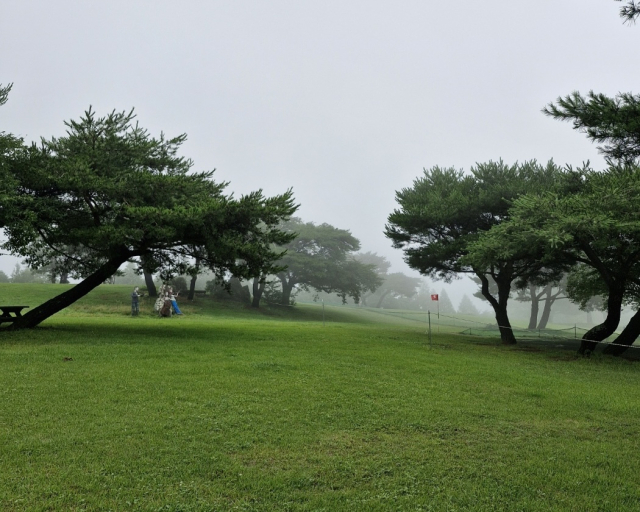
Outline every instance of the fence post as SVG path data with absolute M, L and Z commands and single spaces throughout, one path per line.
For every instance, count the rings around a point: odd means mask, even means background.
M 574 339 L 577 339 L 577 324 L 574 324 Z
M 323 324 L 323 328 L 325 325 L 325 308 L 324 301 L 322 298 L 322 310 Z
M 432 336 L 431 329 L 430 311 L 428 311 L 428 333 L 429 345 L 431 349 Z

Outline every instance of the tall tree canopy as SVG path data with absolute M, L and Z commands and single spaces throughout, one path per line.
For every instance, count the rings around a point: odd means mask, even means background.
M 365 253 L 359 253 L 353 256 L 361 263 L 369 265 L 373 265 L 376 272 L 380 275 L 387 274 L 391 266 L 391 264 L 386 257 L 379 255 L 374 252 L 369 251 Z
M 507 305 L 513 280 L 525 281 L 531 276 L 540 272 L 541 264 L 536 255 L 528 253 L 514 254 L 508 258 L 478 256 L 470 250 L 472 243 L 478 242 L 480 235 L 509 218 L 509 208 L 512 200 L 530 191 L 554 188 L 559 168 L 551 161 L 544 167 L 534 161 L 511 165 L 499 161 L 477 164 L 468 175 L 459 170 L 436 167 L 424 171 L 423 176 L 415 180 L 413 186 L 395 193 L 400 207 L 389 216 L 385 234 L 392 240 L 394 247 L 403 249 L 406 261 L 409 266 L 432 278 L 450 280 L 458 273 L 474 273 L 480 280 L 482 293 L 494 309 L 503 342 L 509 344 L 516 342 L 507 313 Z M 489 286 L 493 281 L 497 286 L 497 294 L 492 293 Z
M 386 299 L 410 298 L 415 296 L 422 279 L 408 276 L 401 272 L 380 275 L 382 282 L 380 286 L 372 297 L 375 301 L 374 307 L 379 308 L 383 307 Z
M 631 164 L 640 160 L 640 96 L 629 93 L 621 93 L 612 98 L 602 94 L 590 91 L 585 98 L 578 92 L 574 92 L 564 98 L 559 97 L 555 104 L 551 103 L 543 109 L 544 113 L 556 119 L 572 122 L 574 129 L 586 134 L 588 138 L 597 143 L 601 144 L 598 148 L 610 162 L 619 162 Z
M 12 176 L 11 168 L 14 164 L 16 154 L 23 150 L 23 140 L 4 131 L 0 131 L 0 228 L 4 226 L 4 213 L 5 209 L 4 205 L 10 195 L 14 192 L 15 186 Z M 0 83 L 0 106 L 4 105 L 8 100 L 9 94 L 12 88 L 12 84 L 4 86 Z
M 11 173 L 17 186 L 3 204 L 3 218 L 7 238 L 4 248 L 24 258 L 31 267 L 40 268 L 55 258 L 63 258 L 74 276 L 83 280 L 75 287 L 29 312 L 13 324 L 13 328 L 32 327 L 77 300 L 112 275 L 127 260 L 138 257 L 167 266 L 183 263 L 194 246 L 202 248 L 201 261 L 221 277 L 227 272 L 248 277 L 257 263 L 276 272 L 280 267 L 273 264 L 279 255 L 272 251 L 273 244 L 286 244 L 293 236 L 275 227 L 296 211 L 291 191 L 267 199 L 260 190 L 238 198 L 223 194 L 227 184 L 212 181 L 213 172 L 191 172 L 192 162 L 177 153 L 187 136 L 153 138 L 135 122 L 133 112 L 114 112 L 100 118 L 90 109 L 77 121 L 68 121 L 66 136 L 43 141 L 14 158 Z
M 287 267 L 276 274 L 282 285 L 282 304 L 289 304 L 294 286 L 337 294 L 345 301 L 348 296 L 358 303 L 363 293 L 369 290 L 375 290 L 381 283 L 373 264 L 364 264 L 354 259 L 354 253 L 360 249 L 360 242 L 348 230 L 340 229 L 325 223 L 318 225 L 311 222 L 305 223 L 300 218 L 294 218 L 282 224 L 280 228 L 296 237 L 280 248 L 286 251 L 277 263 Z
M 605 172 L 596 172 L 590 169 L 567 173 L 567 179 L 571 184 L 563 193 L 549 192 L 524 196 L 515 200 L 508 220 L 483 235 L 482 248 L 491 257 L 509 258 L 526 247 L 537 253 L 543 251 L 542 260 L 551 261 L 558 258 L 584 265 L 580 285 L 586 293 L 605 294 L 607 314 L 604 322 L 584 334 L 580 353 L 591 353 L 597 343 L 613 334 L 620 321 L 620 312 L 623 302 L 633 294 L 640 277 L 640 168 L 633 166 L 616 166 Z
M 383 256 L 370 252 L 356 254 L 354 258 L 361 263 L 370 265 L 374 265 L 374 269 L 382 282 L 377 289 L 363 294 L 361 298 L 363 306 L 372 305 L 377 308 L 383 307 L 386 299 L 410 298 L 415 296 L 422 280 L 419 278 L 410 277 L 400 272 L 392 273 L 388 273 L 391 266 L 390 262 Z M 366 304 L 368 299 L 371 299 L 372 303 Z

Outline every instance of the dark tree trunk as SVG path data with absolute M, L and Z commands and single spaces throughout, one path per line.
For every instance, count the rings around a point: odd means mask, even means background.
M 544 329 L 547 325 L 550 318 L 552 304 L 555 302 L 555 296 L 552 295 L 552 286 L 548 284 L 545 288 L 546 299 L 544 305 L 543 312 L 538 325 L 538 329 Z
M 149 296 L 150 297 L 157 297 L 157 292 L 155 284 L 153 280 L 153 275 L 145 271 L 144 276 L 145 282 Z
M 578 353 L 586 356 L 590 355 L 596 347 L 598 343 L 604 340 L 608 337 L 612 335 L 619 324 L 624 288 L 618 287 L 614 288 L 610 288 L 607 304 L 607 315 L 604 322 L 592 328 L 583 335 L 580 347 Z
M 529 319 L 528 329 L 531 330 L 535 329 L 537 324 L 538 319 L 539 307 L 539 298 L 536 292 L 536 285 L 530 285 L 529 288 L 531 299 L 532 305 L 531 303 L 530 321 Z
M 106 281 L 115 273 L 122 264 L 126 262 L 128 255 L 111 259 L 92 274 L 69 290 L 60 294 L 44 303 L 32 310 L 16 321 L 8 329 L 15 330 L 31 328 L 35 327 L 43 321 L 72 304 Z
M 613 344 L 606 346 L 603 352 L 605 354 L 618 356 L 625 352 L 635 341 L 640 335 L 640 310 L 638 310 L 632 317 L 619 336 L 614 340 Z
M 391 290 L 388 290 L 384 292 L 378 301 L 375 307 L 377 308 L 381 308 L 382 305 L 384 300 Z
M 195 289 L 197 278 L 197 274 L 195 274 L 191 276 L 191 277 L 188 295 L 186 300 L 193 301 L 195 297 Z
M 195 297 L 195 288 L 197 277 L 199 271 L 200 265 L 200 259 L 196 257 L 195 262 L 195 268 L 194 272 L 191 277 L 189 291 L 187 298 L 187 300 L 193 301 Z
M 252 307 L 259 308 L 260 301 L 264 291 L 266 284 L 266 276 L 256 276 L 253 280 Z
M 282 296 L 281 305 L 290 305 L 291 295 L 295 282 L 291 279 L 287 280 L 286 274 L 279 274 L 278 276 L 281 282 L 282 292 Z
M 500 333 L 502 343 L 508 345 L 516 344 L 517 342 L 510 324 L 507 311 L 507 304 L 511 289 L 511 280 L 506 278 L 500 279 L 500 275 L 496 281 L 498 288 L 498 300 L 489 292 L 489 284 L 487 276 L 481 273 L 475 273 L 481 281 L 481 293 L 489 302 L 493 308 Z
M 290 305 L 291 298 L 291 294 L 293 289 L 293 285 L 285 285 L 287 286 L 283 286 L 282 295 L 282 300 L 281 304 L 284 305 Z
M 62 272 L 60 276 L 60 280 L 59 283 L 62 284 L 69 284 L 68 273 L 66 272 Z
M 501 306 L 497 309 L 494 309 L 501 336 L 501 340 L 503 344 L 508 345 L 516 344 L 517 342 L 515 336 L 511 327 L 510 322 L 507 311 L 506 306 Z
M 366 292 L 368 293 L 363 293 L 362 297 L 361 295 L 359 306 L 362 307 L 368 307 L 367 303 L 367 299 L 371 297 L 372 297 L 373 294 L 370 292 Z

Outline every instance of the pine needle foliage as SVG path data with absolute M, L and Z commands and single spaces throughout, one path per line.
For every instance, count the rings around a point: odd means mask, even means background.
M 67 132 L 65 136 L 42 141 L 25 149 L 13 159 L 11 169 L 16 185 L 3 204 L 3 219 L 7 240 L 3 245 L 6 250 L 25 259 L 29 266 L 36 269 L 62 257 L 70 274 L 83 280 L 76 287 L 25 315 L 24 320 L 14 323 L 15 328 L 32 327 L 70 304 L 113 275 L 122 264 L 135 257 L 156 262 L 163 267 L 183 268 L 195 247 L 199 248 L 201 262 L 221 277 L 229 271 L 237 276 L 248 276 L 254 267 L 279 269 L 273 263 L 278 256 L 270 249 L 274 243 L 286 243 L 292 236 L 276 228 L 278 224 L 289 217 L 296 209 L 291 191 L 267 199 L 260 190 L 237 198 L 224 193 L 228 183 L 213 181 L 213 171 L 192 172 L 193 162 L 178 153 L 187 135 L 153 137 L 136 122 L 134 112 L 112 112 L 100 118 L 90 107 L 79 120 L 66 122 Z

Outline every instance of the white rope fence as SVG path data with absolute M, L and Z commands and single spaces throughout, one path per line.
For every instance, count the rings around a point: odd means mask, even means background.
M 601 341 L 586 339 L 582 337 L 589 329 L 575 326 L 558 329 L 529 329 L 521 327 L 501 327 L 511 330 L 516 338 L 522 341 L 553 341 L 572 342 L 576 343 L 586 341 L 608 346 L 619 346 L 628 349 L 640 349 L 639 345 L 628 345 L 605 340 Z M 431 319 L 433 324 L 437 326 L 462 328 L 463 330 L 452 334 L 466 335 L 484 337 L 492 337 L 499 336 L 501 326 L 494 322 L 484 322 L 440 313 L 436 321 L 434 313 Z M 376 308 L 366 308 L 358 307 L 357 309 L 364 310 L 376 314 L 406 320 L 413 321 L 423 324 L 429 324 L 429 311 L 387 310 Z M 321 301 L 314 303 L 303 303 L 306 305 L 325 306 Z M 294 306 L 271 303 L 267 303 L 270 305 L 284 307 L 292 307 Z M 439 319 L 444 319 L 449 322 L 443 323 Z M 620 334 L 616 332 L 612 336 Z
M 500 329 L 510 329 L 517 338 L 523 338 L 527 341 L 537 341 L 535 340 L 574 342 L 580 342 L 585 341 L 608 346 L 618 346 L 627 349 L 638 349 L 640 346 L 636 345 L 630 345 L 604 340 L 600 341 L 582 337 L 578 337 L 578 330 L 586 333 L 590 330 L 576 326 L 559 329 L 536 329 L 532 330 L 524 328 L 500 326 L 497 323 L 489 325 L 487 323 L 483 329 L 478 328 L 474 329 L 471 327 L 459 333 L 468 335 L 487 336 L 488 333 L 499 334 Z M 459 321 L 473 322 L 469 320 L 440 314 L 440 317 L 451 319 Z M 573 332 L 573 337 L 561 334 L 566 331 Z M 615 332 L 609 337 L 620 334 Z M 479 324 L 481 322 L 474 322 Z

